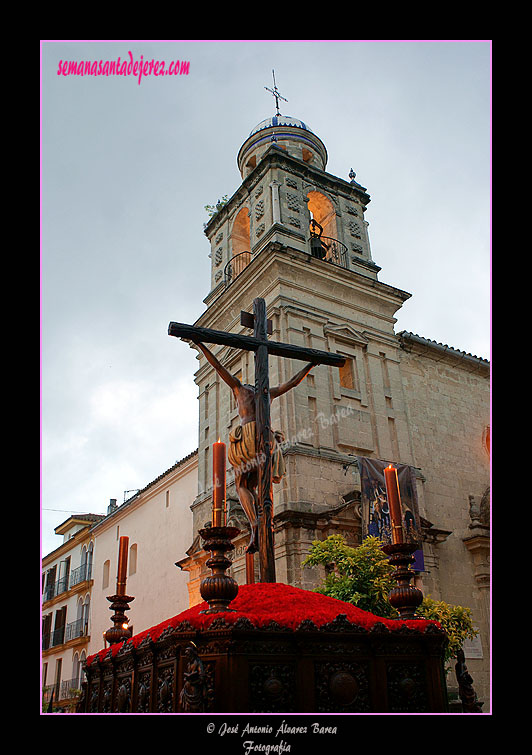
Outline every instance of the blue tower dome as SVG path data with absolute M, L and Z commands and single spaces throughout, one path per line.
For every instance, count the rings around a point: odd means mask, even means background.
M 238 153 L 237 161 L 242 177 L 245 178 L 258 164 L 267 150 L 274 144 L 292 156 L 324 171 L 327 161 L 327 152 L 324 144 L 308 125 L 299 118 L 278 114 L 260 121 L 252 130 Z
M 249 134 L 250 137 L 262 130 L 273 127 L 282 126 L 288 126 L 302 129 L 311 133 L 313 133 L 309 126 L 299 119 L 291 116 L 281 115 L 276 115 L 261 121 Z

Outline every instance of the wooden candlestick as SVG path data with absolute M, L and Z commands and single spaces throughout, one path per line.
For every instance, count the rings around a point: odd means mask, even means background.
M 224 573 L 232 562 L 225 554 L 234 548 L 232 541 L 241 531 L 235 527 L 209 527 L 198 531 L 204 542 L 205 550 L 211 551 L 212 555 L 206 562 L 207 566 L 211 568 L 212 574 L 204 578 L 200 585 L 200 593 L 203 599 L 208 602 L 209 608 L 200 613 L 217 613 L 235 610 L 228 607 L 230 602 L 238 595 L 238 585 L 232 577 Z
M 105 640 L 111 645 L 125 640 L 131 638 L 131 630 L 128 626 L 129 620 L 125 615 L 125 611 L 129 609 L 129 604 L 136 598 L 123 594 L 117 594 L 112 596 L 108 596 L 107 600 L 111 602 L 110 610 L 114 610 L 116 612 L 111 616 L 114 626 L 110 627 L 103 635 Z
M 129 538 L 126 536 L 121 536 L 119 542 L 118 566 L 117 573 L 116 594 L 111 596 L 106 597 L 111 603 L 110 609 L 115 611 L 112 617 L 114 626 L 110 628 L 104 633 L 104 637 L 107 642 L 112 645 L 122 641 L 131 637 L 131 631 L 128 627 L 129 619 L 125 616 L 125 611 L 129 609 L 129 603 L 134 600 L 134 597 L 126 595 L 127 567 Z
M 409 582 L 416 575 L 409 567 L 415 561 L 413 553 L 421 546 L 418 542 L 399 542 L 381 546 L 382 550 L 390 556 L 389 561 L 396 568 L 391 576 L 396 580 L 397 584 L 390 592 L 388 598 L 391 605 L 396 609 L 403 620 L 423 618 L 416 614 L 416 610 L 423 601 L 423 592 Z

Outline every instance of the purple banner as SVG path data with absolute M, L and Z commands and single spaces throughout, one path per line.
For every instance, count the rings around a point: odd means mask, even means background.
M 357 456 L 361 479 L 361 497 L 363 505 L 363 536 L 372 535 L 379 538 L 385 543 L 391 542 L 391 526 L 384 474 L 384 469 L 391 463 L 377 459 Z M 414 469 L 406 464 L 393 464 L 397 470 L 401 502 L 403 531 L 407 540 L 421 539 L 421 533 Z M 416 571 L 424 571 L 423 550 L 419 549 L 414 554 L 415 560 L 411 568 Z

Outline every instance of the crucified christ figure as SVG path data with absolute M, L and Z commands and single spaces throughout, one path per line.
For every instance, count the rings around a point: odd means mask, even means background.
M 258 550 L 258 523 L 257 498 L 258 466 L 260 459 L 256 452 L 256 419 L 255 386 L 243 384 L 225 368 L 204 344 L 195 342 L 196 346 L 201 350 L 209 362 L 232 391 L 236 402 L 241 423 L 229 436 L 228 459 L 234 471 L 236 488 L 239 500 L 250 523 L 251 537 L 246 552 L 253 553 Z M 285 474 L 284 460 L 278 443 L 284 439 L 281 433 L 276 432 L 272 434 L 272 481 L 278 483 Z M 309 363 L 289 380 L 278 386 L 270 389 L 270 401 L 287 392 L 301 382 L 316 364 Z

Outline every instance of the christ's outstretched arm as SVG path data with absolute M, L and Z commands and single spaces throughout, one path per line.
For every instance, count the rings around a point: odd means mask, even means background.
M 240 388 L 242 383 L 226 369 L 203 343 L 194 342 L 197 347 L 202 351 L 209 363 L 213 366 L 220 376 L 232 390 Z
M 288 381 L 276 387 L 270 389 L 270 396 L 272 400 L 285 393 L 290 390 L 301 382 L 315 365 L 314 363 L 309 363 Z

